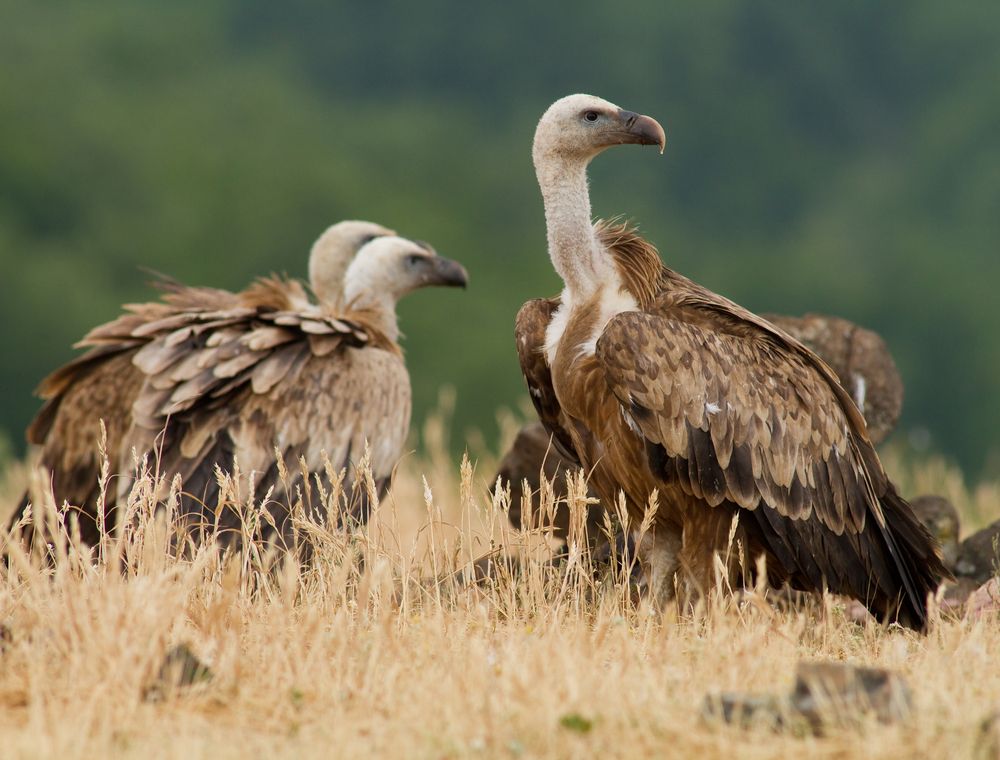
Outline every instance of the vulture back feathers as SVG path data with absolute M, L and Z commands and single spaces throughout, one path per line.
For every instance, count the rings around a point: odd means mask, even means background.
M 324 305 L 301 307 L 300 294 L 284 280 L 263 280 L 242 294 L 236 306 L 216 312 L 207 308 L 184 313 L 195 319 L 179 323 L 172 318 L 143 326 L 150 340 L 133 358 L 146 379 L 133 410 L 133 422 L 124 447 L 155 459 L 159 473 L 182 476 L 181 512 L 190 529 L 217 532 L 234 541 L 248 520 L 237 505 L 224 505 L 217 470 L 229 470 L 236 461 L 243 473 L 254 473 L 255 503 L 266 512 L 261 532 L 288 547 L 293 538 L 290 509 L 301 497 L 304 507 L 323 517 L 330 505 L 320 501 L 318 485 L 329 494 L 333 490 L 326 463 L 336 471 L 346 467 L 345 493 L 351 497 L 348 510 L 356 521 L 366 521 L 370 497 L 364 487 L 353 489 L 354 468 L 367 452 L 377 492 L 384 495 L 408 433 L 411 399 L 410 381 L 398 342 L 395 304 L 405 293 L 427 286 L 464 286 L 468 278 L 459 264 L 436 255 L 427 245 L 395 237 L 381 237 L 361 247 L 346 273 L 343 308 L 334 312 Z M 300 462 L 317 480 L 307 484 Z M 281 480 L 279 460 L 290 476 Z
M 891 353 L 881 336 L 873 331 L 839 317 L 811 313 L 800 317 L 772 314 L 765 314 L 764 318 L 808 347 L 824 360 L 836 373 L 842 386 L 850 395 L 864 415 L 869 436 L 874 444 L 881 444 L 894 429 L 901 413 L 904 393 L 903 383 Z
M 288 309 L 312 308 L 305 289 L 296 281 L 275 278 L 263 279 L 241 294 L 207 287 L 188 287 L 163 276 L 154 283 L 163 293 L 162 301 L 127 305 L 121 317 L 91 330 L 75 347 L 89 350 L 43 379 L 36 392 L 46 401 L 26 432 L 27 441 L 40 447 L 39 464 L 51 473 L 51 482 L 57 505 L 68 504 L 78 520 L 81 538 L 87 545 L 97 545 L 101 531 L 112 528 L 118 486 L 114 481 L 107 487 L 105 525 L 98 525 L 97 505 L 102 461 L 99 449 L 102 420 L 106 429 L 106 453 L 113 473 L 131 471 L 132 459 L 124 444 L 133 423 L 133 407 L 147 379 L 142 369 L 134 363 L 137 354 L 159 334 L 169 328 L 176 346 L 184 329 L 204 331 L 208 323 L 228 313 L 230 318 L 271 299 Z M 395 233 L 375 223 L 351 220 L 332 225 L 314 244 L 310 258 L 311 289 L 331 301 L 331 308 L 342 303 L 344 273 L 356 253 L 366 242 Z M 15 523 L 29 504 L 29 495 L 25 493 L 9 524 Z
M 877 445 L 892 431 L 901 409 L 902 383 L 892 357 L 885 343 L 878 334 L 842 318 L 818 314 L 808 314 L 802 317 L 767 315 L 768 320 L 810 348 L 836 372 L 844 389 L 849 392 L 863 412 L 872 442 Z M 567 450 L 572 443 L 556 441 L 539 420 L 524 425 L 503 457 L 493 480 L 511 484 L 516 495 L 522 483 L 527 482 L 535 521 L 540 519 L 538 496 L 541 474 L 558 485 L 565 474 L 579 468 L 580 464 Z M 595 232 L 608 248 L 631 239 L 621 235 L 622 231 L 634 235 L 626 226 L 599 221 L 595 225 Z M 594 503 L 589 509 L 588 532 L 590 540 L 600 544 L 608 537 L 602 535 L 602 507 Z M 558 500 L 551 522 L 555 537 L 565 540 L 569 516 L 566 504 Z M 519 498 L 512 501 L 509 517 L 515 527 L 524 528 Z M 544 361 L 543 355 L 522 357 L 528 363 Z M 560 301 L 549 298 L 550 311 L 557 309 Z M 552 414 L 550 409 L 539 409 L 539 415 Z M 928 522 L 918 513 L 922 523 Z
M 770 580 L 805 590 L 828 589 L 860 599 L 878 616 L 918 628 L 926 624 L 926 599 L 947 575 L 935 543 L 887 478 L 869 437 L 864 419 L 832 369 L 799 341 L 766 320 L 664 267 L 655 248 L 626 226 L 592 228 L 585 167 L 594 156 L 610 146 L 629 143 L 664 145 L 664 133 L 656 122 L 590 96 L 578 95 L 556 101 L 539 123 L 532 152 L 545 206 L 550 258 L 566 285 L 559 302 L 531 300 L 519 312 L 516 328 L 518 351 L 531 394 L 544 424 L 591 474 L 591 485 L 606 504 L 622 491 L 632 517 L 640 520 L 654 491 L 660 503 L 643 560 L 651 583 L 664 597 L 671 594 L 676 576 L 687 593 L 700 594 L 714 585 L 715 554 L 725 554 L 732 526 L 752 557 L 765 556 Z

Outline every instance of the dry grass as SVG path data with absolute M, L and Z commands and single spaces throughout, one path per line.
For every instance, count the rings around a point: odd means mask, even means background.
M 819 600 L 807 609 L 781 613 L 752 595 L 739 602 L 722 593 L 685 617 L 635 604 L 623 584 L 593 579 L 587 558 L 575 554 L 564 570 L 544 562 L 544 538 L 512 532 L 485 490 L 493 462 L 457 466 L 444 453 L 442 425 L 431 426 L 429 459 L 404 459 L 394 492 L 360 534 L 314 530 L 319 559 L 307 570 L 288 562 L 266 570 L 268 558 L 250 554 L 226 561 L 210 548 L 182 561 L 171 557 L 167 528 L 138 495 L 130 506 L 140 514 L 134 529 L 104 547 L 106 557 L 125 559 L 125 574 L 114 559 L 99 565 L 83 560 L 71 542 L 56 570 L 17 557 L 0 582 L 0 619 L 9 637 L 0 644 L 0 755 L 7 757 L 81 756 L 162 757 L 380 756 L 397 757 L 647 757 L 974 757 L 983 719 L 1000 708 L 1000 625 L 997 620 L 937 620 L 929 636 L 850 623 L 833 600 Z M 840 731 L 821 738 L 708 725 L 699 717 L 704 695 L 724 690 L 787 692 L 798 660 L 827 659 L 891 667 L 905 674 L 915 694 L 916 718 L 900 726 L 865 725 L 862 731 Z M 903 472 L 899 457 L 889 457 L 905 488 L 945 493 L 978 523 L 1000 510 L 996 484 L 969 493 L 952 469 L 935 462 Z M 167 650 L 184 642 L 211 667 L 212 679 L 150 700 L 147 693 Z M 524 557 L 524 573 L 478 586 L 463 583 L 473 559 L 499 546 L 518 547 Z M 12 502 L 25 472 L 10 472 L 2 488 L 6 505 Z

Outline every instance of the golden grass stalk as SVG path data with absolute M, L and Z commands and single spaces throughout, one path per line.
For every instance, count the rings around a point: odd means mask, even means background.
M 3 757 L 339 757 L 861 757 L 966 757 L 987 750 L 1000 700 L 1000 625 L 996 619 L 937 619 L 928 635 L 849 622 L 838 600 L 821 597 L 792 610 L 773 607 L 763 586 L 737 595 L 719 587 L 693 611 L 657 610 L 637 599 L 628 584 L 628 564 L 610 572 L 594 567 L 583 531 L 587 495 L 583 477 L 571 478 L 568 497 L 573 513 L 567 558 L 555 564 L 545 532 L 514 530 L 505 517 L 519 486 L 489 494 L 494 463 L 488 456 L 455 464 L 447 454 L 446 426 L 435 422 L 429 431 L 430 454 L 404 458 L 392 490 L 364 527 L 338 528 L 319 520 L 308 505 L 340 503 L 345 491 L 339 476 L 327 492 L 315 480 L 294 508 L 296 531 L 315 551 L 306 565 L 259 540 L 265 513 L 252 496 L 252 473 L 219 471 L 226 505 L 244 514 L 243 551 L 225 554 L 213 542 L 194 543 L 177 518 L 178 482 L 167 482 L 145 463 L 124 507 L 123 527 L 92 550 L 81 545 L 73 529 L 60 530 L 55 501 L 41 472 L 30 481 L 36 505 L 30 518 L 47 525 L 54 563 L 12 547 L 0 587 L 0 752 Z M 915 718 L 901 725 L 874 722 L 821 737 L 708 724 L 699 716 L 705 695 L 727 691 L 788 692 L 798 660 L 840 660 L 898 669 L 914 690 Z M 1000 509 L 995 483 L 969 491 L 951 468 L 933 462 L 906 469 L 898 456 L 889 465 L 905 484 L 949 495 L 969 518 L 982 521 Z M 185 644 L 211 673 L 191 684 L 151 691 L 169 651 Z M 477 582 L 477 560 L 493 558 L 491 576 Z M 541 510 L 553 510 L 553 487 L 544 486 Z M 729 549 L 743 564 L 742 546 Z

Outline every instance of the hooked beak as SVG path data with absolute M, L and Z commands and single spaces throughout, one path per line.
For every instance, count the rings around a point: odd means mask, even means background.
M 468 283 L 468 274 L 462 265 L 455 261 L 439 256 L 435 256 L 431 259 L 433 263 L 433 268 L 428 284 L 451 287 L 466 287 Z
M 666 139 L 665 131 L 659 123 L 650 117 L 621 109 L 618 113 L 621 124 L 621 129 L 615 131 L 611 134 L 620 140 L 619 144 L 655 145 L 659 147 L 661 155 L 664 151 Z

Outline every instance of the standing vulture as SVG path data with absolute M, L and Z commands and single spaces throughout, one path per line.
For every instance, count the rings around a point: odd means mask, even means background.
M 146 377 L 132 362 L 137 352 L 153 338 L 143 326 L 187 313 L 236 307 L 243 295 L 210 288 L 186 288 L 169 281 L 159 283 L 166 291 L 163 301 L 126 306 L 127 313 L 110 323 L 95 328 L 75 346 L 90 349 L 44 379 L 36 392 L 46 401 L 26 431 L 27 442 L 41 446 L 39 464 L 51 474 L 51 483 L 57 505 L 68 503 L 77 515 L 81 539 L 88 545 L 97 545 L 101 531 L 112 528 L 116 488 L 112 482 L 107 489 L 105 519 L 101 525 L 97 514 L 102 460 L 99 448 L 102 420 L 106 430 L 106 455 L 113 471 L 123 464 L 127 472 L 132 461 L 121 444 L 132 423 L 132 408 Z M 328 228 L 313 245 L 309 261 L 310 286 L 320 302 L 334 307 L 342 304 L 344 275 L 355 254 L 366 242 L 396 233 L 372 222 L 343 221 Z M 300 286 L 286 282 L 278 287 L 288 287 L 289 297 L 306 301 Z M 8 526 L 17 523 L 29 501 L 29 494 L 25 493 Z
M 607 505 L 622 492 L 631 517 L 641 519 L 651 501 L 658 505 L 653 525 L 639 549 L 647 580 L 659 598 L 670 598 L 676 582 L 689 598 L 713 586 L 715 556 L 726 557 L 728 573 L 736 575 L 736 551 L 726 553 L 731 531 L 752 558 L 765 557 L 770 582 L 807 590 L 824 589 L 858 598 L 877 615 L 918 629 L 927 623 L 927 597 L 947 574 L 935 543 L 889 481 L 871 443 L 863 417 L 830 368 L 804 345 L 767 321 L 663 266 L 656 249 L 626 225 L 592 225 L 586 169 L 591 159 L 610 146 L 625 144 L 665 145 L 664 129 L 655 121 L 585 94 L 557 100 L 542 116 L 534 137 L 533 160 L 544 202 L 549 255 L 565 286 L 560 298 L 527 302 L 518 313 L 515 332 L 520 361 L 536 408 L 558 446 L 576 458 L 590 474 L 590 484 Z
M 223 540 L 234 545 L 251 522 L 238 505 L 228 504 L 221 492 L 216 469 L 231 470 L 235 459 L 244 474 L 254 473 L 254 504 L 265 508 L 259 534 L 288 548 L 294 535 L 290 509 L 301 493 L 304 505 L 323 518 L 327 509 L 313 480 L 306 484 L 300 461 L 328 494 L 332 489 L 325 464 L 348 469 L 343 493 L 352 498 L 348 508 L 355 520 L 367 520 L 368 494 L 364 488 L 352 489 L 354 468 L 368 451 L 376 489 L 384 494 L 408 433 L 411 403 L 410 380 L 398 341 L 396 304 L 403 295 L 426 286 L 466 286 L 467 274 L 459 264 L 439 256 L 427 245 L 392 236 L 376 238 L 361 248 L 345 272 L 342 309 L 308 304 L 301 286 L 278 279 L 262 280 L 230 302 L 211 301 L 157 321 L 145 321 L 139 329 L 147 341 L 132 360 L 146 378 L 133 407 L 133 420 L 123 448 L 149 457 L 159 473 L 182 480 L 180 514 L 189 530 L 217 532 Z M 287 480 L 280 477 L 281 464 L 288 470 Z

